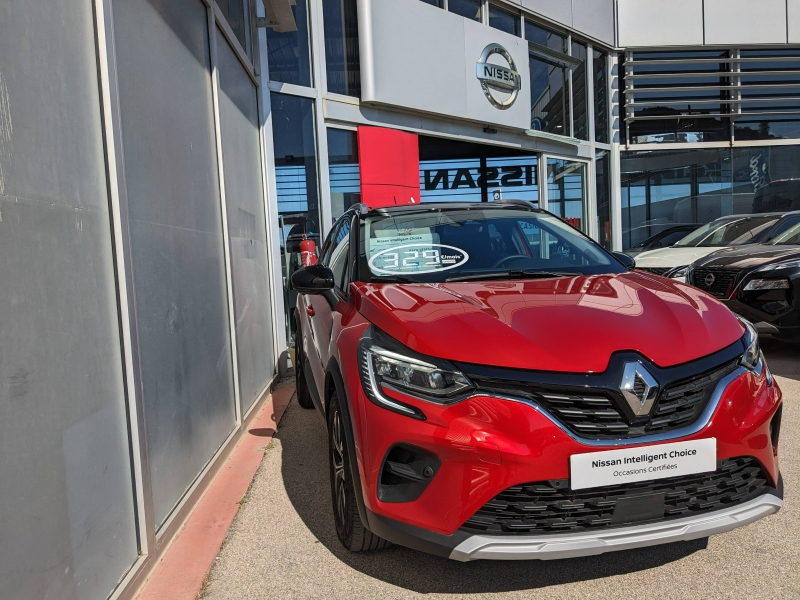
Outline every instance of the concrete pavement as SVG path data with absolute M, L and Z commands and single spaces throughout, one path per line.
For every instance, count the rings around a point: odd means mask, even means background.
M 201 597 L 211 600 L 278 598 L 411 598 L 423 595 L 434 598 L 481 597 L 496 599 L 527 598 L 739 598 L 800 598 L 800 506 L 796 484 L 800 477 L 800 348 L 764 340 L 768 362 L 785 394 L 780 451 L 786 494 L 783 511 L 744 528 L 702 540 L 561 561 L 459 563 L 395 546 L 375 553 L 351 554 L 340 546 L 333 527 L 324 424 L 313 411 L 305 411 L 292 401 L 265 455 L 244 503 L 208 576 Z

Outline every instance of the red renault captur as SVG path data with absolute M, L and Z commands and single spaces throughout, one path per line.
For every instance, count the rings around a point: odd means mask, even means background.
M 522 202 L 428 204 L 371 210 L 359 204 L 338 220 L 321 250 L 320 264 L 296 271 L 291 282 L 298 295 L 295 317 L 298 402 L 306 408 L 315 407 L 327 424 L 333 513 L 339 540 L 352 551 L 378 549 L 388 541 L 459 560 L 566 558 L 703 537 L 750 523 L 780 510 L 783 491 L 777 458 L 782 396 L 763 358 L 755 329 L 702 290 L 630 268 L 630 258 L 610 253 L 552 214 Z

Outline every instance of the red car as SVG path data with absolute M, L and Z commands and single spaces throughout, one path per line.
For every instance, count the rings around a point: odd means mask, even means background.
M 338 220 L 323 246 L 319 264 L 295 272 L 291 282 L 298 293 L 296 330 L 297 398 L 302 407 L 315 407 L 328 426 L 333 511 L 338 538 L 349 551 L 372 550 L 391 542 L 459 560 L 567 558 L 703 537 L 745 525 L 780 510 L 783 492 L 777 457 L 782 395 L 763 358 L 755 330 L 710 295 L 686 285 L 630 269 L 630 259 L 610 253 L 554 215 L 522 202 L 428 204 L 371 210 L 360 204 Z

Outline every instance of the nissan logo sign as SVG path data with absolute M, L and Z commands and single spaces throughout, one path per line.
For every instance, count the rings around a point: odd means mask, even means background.
M 704 282 L 707 287 L 708 287 L 712 286 L 715 281 L 715 276 L 710 273 L 704 278 Z
M 511 55 L 505 48 L 498 44 L 490 44 L 484 49 L 476 66 L 476 75 L 481 84 L 484 94 L 492 105 L 501 110 L 509 109 L 514 103 L 521 89 L 521 77 L 517 70 L 515 63 Z M 488 62 L 489 57 L 496 54 L 500 56 L 507 62 L 508 67 Z M 497 99 L 492 91 L 506 92 L 510 95 L 504 99 Z

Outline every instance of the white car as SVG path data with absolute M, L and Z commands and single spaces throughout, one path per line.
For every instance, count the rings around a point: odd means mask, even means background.
M 695 261 L 721 248 L 759 242 L 768 238 L 770 232 L 783 213 L 771 213 L 752 215 L 733 215 L 719 218 L 693 231 L 670 247 L 644 252 L 635 257 L 636 269 L 641 269 L 658 275 L 662 275 L 685 282 L 688 266 Z

